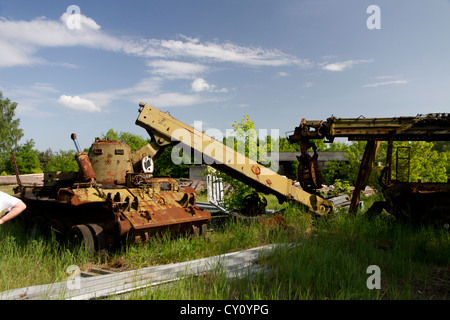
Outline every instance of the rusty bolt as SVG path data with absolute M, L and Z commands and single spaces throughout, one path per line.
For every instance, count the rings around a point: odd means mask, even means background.
M 259 175 L 261 173 L 261 169 L 257 166 L 252 166 L 251 171 L 252 169 L 252 171 L 255 175 Z

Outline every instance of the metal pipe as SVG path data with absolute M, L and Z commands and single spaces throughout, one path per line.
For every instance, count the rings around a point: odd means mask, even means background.
M 75 133 L 72 133 L 71 135 L 71 139 L 74 141 L 75 145 L 76 148 L 78 153 L 81 152 L 81 149 L 77 140 L 77 137 Z

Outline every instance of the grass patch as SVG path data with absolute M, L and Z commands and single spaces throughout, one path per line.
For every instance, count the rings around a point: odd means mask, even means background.
M 267 240 L 290 242 L 295 241 L 302 244 L 291 248 L 277 249 L 268 257 L 262 257 L 258 263 L 266 267 L 266 272 L 259 274 L 255 277 L 238 280 L 227 279 L 224 273 L 219 270 L 199 277 L 192 277 L 169 286 L 140 292 L 126 298 L 141 299 L 182 299 L 226 300 L 232 299 L 246 300 L 295 300 L 299 299 L 316 300 L 390 300 L 449 299 L 450 242 L 448 230 L 437 230 L 431 227 L 419 228 L 395 222 L 390 216 L 383 216 L 370 221 L 360 214 L 356 216 L 340 214 L 328 219 L 310 221 L 305 213 L 300 217 L 295 210 L 287 210 L 285 217 L 289 227 L 281 230 L 261 231 L 261 235 Z M 371 273 L 367 273 L 367 268 L 371 265 L 377 265 L 381 271 L 381 289 L 369 289 L 366 282 Z
M 94 266 L 120 271 L 195 259 L 236 251 L 272 243 L 301 243 L 301 245 L 288 249 L 277 249 L 270 256 L 259 259 L 258 263 L 267 271 L 252 278 L 236 279 L 227 279 L 220 269 L 203 276 L 193 277 L 152 290 L 143 290 L 127 296 L 127 299 L 260 299 L 268 300 L 323 299 L 449 299 L 450 241 L 448 230 L 429 227 L 420 228 L 398 223 L 390 215 L 382 215 L 372 220 L 367 219 L 359 212 L 355 217 L 342 212 L 325 219 L 313 219 L 297 206 L 283 204 L 285 225 L 273 226 L 229 220 L 215 228 L 204 237 L 171 236 L 167 234 L 153 237 L 147 244 L 127 244 L 117 251 L 88 256 L 81 248 L 71 251 L 53 241 L 37 235 L 27 235 L 18 222 L 12 221 L 0 227 L 0 291 L 16 288 L 67 280 L 66 270 L 71 265 L 76 265 L 85 271 Z M 368 290 L 366 283 L 368 276 L 367 267 L 371 265 L 378 265 L 381 271 L 381 289 Z M 273 204 L 273 208 L 277 209 L 278 204 Z
M 369 221 L 361 216 L 352 217 L 347 215 L 341 215 L 329 220 L 319 222 L 309 236 L 302 238 L 303 245 L 289 250 L 283 250 L 275 253 L 266 261 L 272 271 L 268 283 L 277 284 L 281 287 L 279 299 L 431 299 L 448 299 L 448 277 L 432 289 L 432 270 L 449 267 L 449 237 L 447 231 L 428 228 L 418 229 L 384 220 Z M 366 283 L 369 276 L 366 272 L 369 265 L 377 265 L 381 271 L 381 290 L 368 290 Z
M 14 220 L 5 224 L 0 227 L 0 254 L 1 258 L 0 263 L 0 291 L 4 291 L 16 288 L 48 283 L 63 281 L 69 276 L 66 274 L 67 266 L 86 263 L 89 259 L 88 255 L 82 250 L 78 250 L 70 251 L 65 249 L 53 239 L 46 239 L 40 235 L 30 236 L 25 233 L 21 225 Z

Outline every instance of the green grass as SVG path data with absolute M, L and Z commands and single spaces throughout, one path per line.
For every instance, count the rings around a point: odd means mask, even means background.
M 355 217 L 342 212 L 325 219 L 312 218 L 296 206 L 278 205 L 269 199 L 269 207 L 276 208 L 284 207 L 283 216 L 287 225 L 270 227 L 255 223 L 245 223 L 229 220 L 221 225 L 217 225 L 204 237 L 191 237 L 162 235 L 153 238 L 146 244 L 128 244 L 115 252 L 101 253 L 90 256 L 80 248 L 73 251 L 68 250 L 54 241 L 35 235 L 27 235 L 16 220 L 0 226 L 0 291 L 16 288 L 67 280 L 66 270 L 71 265 L 76 265 L 85 271 L 94 266 L 112 269 L 116 271 L 133 269 L 201 258 L 273 243 L 302 243 L 294 248 L 275 250 L 269 257 L 261 258 L 258 263 L 266 268 L 267 273 L 258 275 L 253 279 L 234 280 L 226 279 L 224 273 L 217 270 L 202 276 L 189 278 L 175 283 L 168 287 L 140 291 L 128 296 L 128 299 L 328 299 L 448 299 L 450 267 L 450 238 L 448 230 L 429 227 L 415 227 L 397 222 L 391 216 L 384 214 L 372 220 L 368 220 L 359 212 Z M 369 290 L 365 284 L 369 276 L 366 272 L 368 265 L 378 265 L 381 271 L 381 289 Z
M 8 194 L 12 195 L 14 194 L 13 187 L 15 186 L 11 186 L 4 185 L 0 186 L 0 191 L 2 191 Z
M 31 237 L 26 234 L 19 223 L 15 221 L 0 226 L 0 291 L 1 291 L 33 285 L 65 281 L 67 277 L 66 270 L 68 266 L 73 265 L 87 263 L 89 259 L 88 255 L 81 250 L 69 251 L 64 249 L 56 242 L 39 236 Z
M 276 250 L 267 258 L 263 258 L 259 263 L 267 267 L 268 272 L 253 279 L 235 280 L 226 279 L 220 271 L 196 278 L 193 277 L 166 288 L 145 291 L 133 297 L 137 299 L 262 299 L 266 300 L 303 299 L 371 299 L 448 299 L 449 285 L 450 248 L 448 231 L 425 227 L 418 229 L 410 226 L 400 225 L 385 216 L 370 222 L 362 216 L 351 217 L 347 215 L 340 215 L 330 220 L 317 222 L 303 233 L 293 236 L 281 232 L 272 240 L 297 240 L 303 244 L 292 248 Z M 369 275 L 366 268 L 371 265 L 378 265 L 381 271 L 381 289 L 368 289 L 366 283 Z M 296 225 L 302 229 L 292 211 L 286 218 L 291 226 Z
M 421 298 L 419 293 L 424 291 L 430 278 L 426 276 L 436 267 L 448 268 L 450 256 L 448 231 L 438 231 L 428 228 L 419 230 L 406 226 L 380 220 L 368 221 L 361 216 L 353 217 L 346 216 L 338 216 L 331 221 L 323 221 L 318 224 L 315 231 L 308 237 L 303 239 L 303 245 L 294 249 L 281 251 L 273 255 L 267 262 L 273 271 L 271 283 L 279 284 L 285 289 L 280 291 L 279 299 L 416 299 Z M 366 285 L 368 275 L 366 271 L 369 265 L 378 265 L 381 271 L 381 290 L 369 290 Z M 442 299 L 441 290 L 448 289 L 448 282 L 441 287 L 430 288 L 428 299 L 436 295 Z

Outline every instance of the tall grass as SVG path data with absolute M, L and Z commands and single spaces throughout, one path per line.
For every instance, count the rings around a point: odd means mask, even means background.
M 66 272 L 68 266 L 86 263 L 90 259 L 84 250 L 80 250 L 68 251 L 53 239 L 47 239 L 40 235 L 36 235 L 32 236 L 25 233 L 20 223 L 13 221 L 3 225 L 0 228 L 0 291 L 5 291 L 10 289 L 24 287 L 33 285 L 65 281 L 69 275 Z
M 67 267 L 75 264 L 83 270 L 98 266 L 119 271 L 201 258 L 273 243 L 292 243 L 301 244 L 291 248 L 277 249 L 269 257 L 261 257 L 258 262 L 266 271 L 253 278 L 227 279 L 220 269 L 202 276 L 189 278 L 165 287 L 149 290 L 142 290 L 135 294 L 127 296 L 127 299 L 302 299 L 444 299 L 449 298 L 450 242 L 448 230 L 429 227 L 420 228 L 398 223 L 391 217 L 385 214 L 370 221 L 359 213 L 355 216 L 339 213 L 325 219 L 312 218 L 297 206 L 282 205 L 285 224 L 272 226 L 254 222 L 250 223 L 230 220 L 216 226 L 204 237 L 171 236 L 167 234 L 154 237 L 146 244 L 125 244 L 119 251 L 89 255 L 81 248 L 71 251 L 51 239 L 25 233 L 16 220 L 0 226 L 0 291 L 16 288 L 67 280 Z M 366 282 L 369 275 L 366 271 L 369 265 L 378 265 L 381 271 L 381 289 L 367 289 Z
M 315 221 L 309 225 L 293 211 L 288 211 L 285 216 L 290 228 L 278 231 L 276 236 L 260 230 L 260 236 L 276 241 L 285 240 L 297 241 L 300 245 L 289 248 L 276 249 L 269 257 L 261 257 L 259 263 L 266 267 L 266 272 L 258 275 L 254 279 L 230 280 L 219 270 L 200 277 L 192 277 L 167 287 L 143 291 L 131 297 L 137 299 L 262 299 L 266 300 L 305 299 L 365 299 L 449 299 L 450 244 L 448 231 L 427 227 L 419 228 L 397 223 L 387 215 L 370 221 L 361 215 L 351 216 L 344 214 L 337 215 L 331 219 Z M 377 265 L 381 271 L 381 289 L 368 289 L 367 280 L 371 273 L 366 273 L 369 265 Z M 303 232 L 295 232 L 296 227 Z

